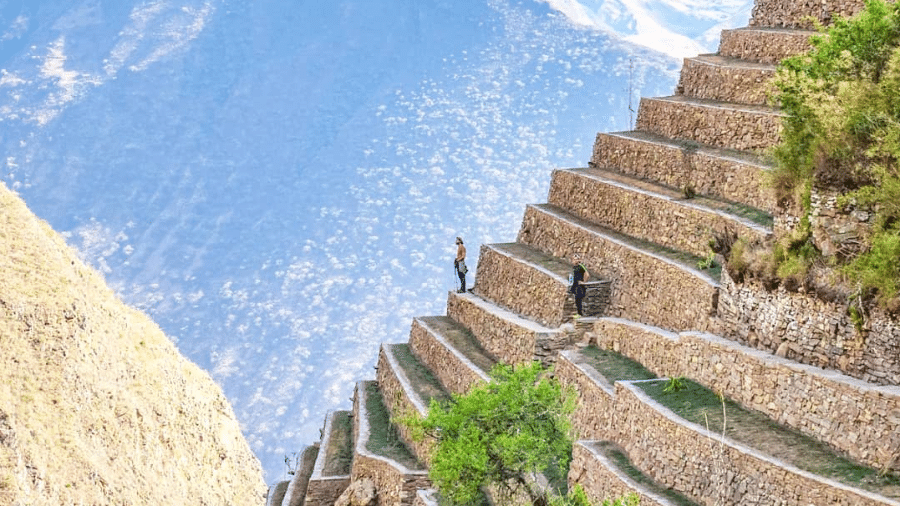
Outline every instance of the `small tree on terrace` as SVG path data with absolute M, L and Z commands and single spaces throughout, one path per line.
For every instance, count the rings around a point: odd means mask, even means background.
M 542 489 L 530 477 L 537 472 L 564 478 L 571 456 L 572 438 L 568 417 L 574 410 L 575 400 L 573 395 L 567 395 L 557 382 L 547 377 L 539 362 L 516 367 L 498 365 L 491 372 L 492 381 L 475 387 L 467 394 L 454 396 L 453 401 L 442 403 L 433 400 L 426 418 L 408 418 L 402 422 L 413 428 L 416 437 L 430 436 L 437 440 L 428 474 L 444 498 L 455 504 L 473 504 L 481 494 L 482 486 L 494 486 L 502 498 L 509 499 L 523 493 L 528 496 L 533 504 L 548 504 L 550 492 Z

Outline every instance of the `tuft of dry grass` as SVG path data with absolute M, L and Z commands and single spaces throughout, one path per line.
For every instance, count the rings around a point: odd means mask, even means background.
M 228 401 L 209 375 L 180 355 L 174 345 L 147 316 L 119 301 L 96 271 L 83 264 L 72 249 L 44 222 L 37 219 L 19 198 L 0 184 L 0 504 L 208 504 L 263 505 L 266 491 L 261 466 L 243 437 Z

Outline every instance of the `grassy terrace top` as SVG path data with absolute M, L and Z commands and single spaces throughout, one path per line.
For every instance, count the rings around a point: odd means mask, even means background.
M 639 363 L 614 351 L 610 350 L 601 349 L 595 346 L 589 346 L 579 351 L 580 361 L 592 367 L 611 383 L 618 381 L 626 381 L 653 379 L 657 377 Z
M 520 259 L 539 266 L 566 279 L 572 268 L 568 262 L 562 259 L 550 256 L 533 247 L 520 243 L 500 243 L 498 244 L 492 244 L 491 247 Z
M 707 269 L 700 269 L 697 265 L 705 259 L 701 257 L 690 253 L 677 250 L 648 241 L 634 237 L 580 218 L 568 212 L 548 204 L 534 205 L 534 207 L 547 210 L 563 216 L 572 223 L 628 245 L 638 250 L 664 258 L 706 277 L 717 283 L 721 281 L 721 265 L 715 264 Z M 557 258 L 549 257 L 539 252 L 533 256 L 542 256 L 553 260 L 544 260 L 548 265 L 559 266 L 564 266 L 564 270 L 559 271 L 560 275 L 568 276 L 572 266 Z M 531 248 L 520 244 L 522 248 Z
M 326 458 L 322 473 L 325 476 L 344 476 L 350 474 L 353 453 L 352 440 L 352 423 L 351 416 L 349 411 L 337 411 L 332 414 L 331 432 L 328 441 L 329 443 L 328 448 L 323 449 L 326 453 Z
M 497 362 L 497 360 L 484 350 L 471 331 L 463 327 L 447 316 L 432 316 L 419 318 L 436 331 L 453 346 L 453 347 L 484 372 L 488 374 Z
M 439 401 L 447 401 L 452 398 L 443 387 L 440 382 L 428 367 L 423 364 L 412 352 L 408 343 L 391 345 L 390 349 L 397 361 L 409 380 L 414 391 L 428 407 L 432 399 Z
M 424 470 L 424 466 L 420 463 L 409 449 L 403 442 L 395 426 L 391 423 L 390 414 L 385 405 L 380 391 L 376 382 L 365 382 L 366 404 L 370 431 L 366 449 L 374 454 L 393 460 L 412 470 Z
M 678 416 L 718 433 L 723 433 L 729 438 L 816 475 L 891 498 L 900 498 L 900 477 L 886 475 L 881 477 L 878 470 L 856 464 L 821 442 L 778 424 L 762 414 L 744 408 L 727 398 L 721 399 L 712 391 L 690 380 L 683 380 L 684 388 L 673 392 L 663 392 L 667 385 L 667 380 L 660 380 L 636 384 L 653 399 L 675 412 Z

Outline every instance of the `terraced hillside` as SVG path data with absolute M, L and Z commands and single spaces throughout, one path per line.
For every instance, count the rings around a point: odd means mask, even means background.
M 686 59 L 675 96 L 642 99 L 635 131 L 598 134 L 588 168 L 554 170 L 546 203 L 527 206 L 516 242 L 482 246 L 474 289 L 466 294 L 448 293 L 447 315 L 415 318 L 407 343 L 381 346 L 376 381 L 357 384 L 351 426 L 336 445 L 330 429 L 335 414 L 329 414 L 308 490 L 329 488 L 330 495 L 287 495 L 271 504 L 331 505 L 347 485 L 372 483 L 382 504 L 436 504 L 427 487 L 428 443 L 413 444 L 389 420 L 389 413 L 423 412 L 429 399 L 467 390 L 496 362 L 517 363 L 536 360 L 555 367 L 556 378 L 578 390 L 579 402 L 573 419 L 578 432 L 569 478 L 598 500 L 636 490 L 645 505 L 900 505 L 900 326 L 887 316 L 874 316 L 864 333 L 854 327 L 842 305 L 806 295 L 735 281 L 709 261 L 709 240 L 725 233 L 761 240 L 789 229 L 796 220 L 779 208 L 762 183 L 768 167 L 762 152 L 779 141 L 781 113 L 766 102 L 766 84 L 780 59 L 808 48 L 810 15 L 827 24 L 835 14 L 851 15 L 862 8 L 862 1 L 827 0 L 815 3 L 758 0 L 749 27 L 723 32 L 718 54 Z M 608 291 L 601 313 L 574 320 L 566 285 L 574 254 L 580 254 L 593 278 L 602 278 Z M 323 463 L 338 453 L 354 455 L 340 472 L 326 476 Z

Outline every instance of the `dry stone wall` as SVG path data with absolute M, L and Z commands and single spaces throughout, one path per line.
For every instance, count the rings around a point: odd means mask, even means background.
M 495 357 L 502 357 L 504 363 L 517 364 L 539 360 L 546 366 L 554 362 L 556 353 L 570 345 L 573 338 L 572 333 L 558 328 L 552 329 L 521 318 L 496 306 L 489 308 L 484 307 L 483 302 L 478 299 L 457 294 L 449 294 L 446 314 L 473 332 L 478 338 L 480 343 L 488 353 Z
M 415 416 L 425 417 L 427 413 L 427 406 L 419 399 L 394 356 L 390 345 L 381 345 L 377 367 L 377 380 L 385 405 L 392 417 Z M 402 424 L 395 424 L 401 438 L 421 462 L 428 463 L 435 443 L 433 439 L 427 438 L 417 442 L 412 438 L 410 429 Z
M 633 384 L 618 382 L 616 386 L 616 409 L 628 422 L 622 425 L 619 441 L 633 462 L 661 484 L 680 491 L 704 504 L 728 504 L 744 506 L 768 506 L 775 504 L 787 506 L 830 505 L 852 506 L 885 505 L 885 499 L 858 492 L 831 481 L 821 479 L 758 453 L 697 425 L 683 421 L 648 397 Z
M 761 412 L 777 422 L 796 429 L 832 446 L 858 462 L 880 469 L 886 468 L 900 471 L 900 462 L 891 462 L 900 447 L 900 387 L 874 386 L 852 378 L 810 366 L 800 364 L 711 335 L 688 332 L 677 334 L 616 319 L 600 319 L 595 323 L 594 334 L 599 347 L 614 350 L 637 361 L 659 376 L 687 377 L 718 391 L 747 408 Z
M 611 296 L 606 315 L 626 317 L 633 320 L 672 329 L 709 330 L 709 315 L 714 314 L 718 296 L 718 284 L 702 274 L 673 261 L 633 247 L 610 237 L 599 235 L 588 228 L 565 221 L 534 206 L 528 206 L 519 235 L 519 241 L 535 246 L 557 257 L 570 258 L 576 252 L 581 253 L 591 277 L 609 280 L 611 284 Z
M 719 55 L 762 63 L 774 64 L 787 57 L 807 51 L 811 48 L 809 38 L 814 32 L 796 31 L 787 31 L 741 28 L 743 29 L 724 30 L 721 35 L 719 49 Z
M 625 423 L 618 416 L 615 410 L 615 400 L 613 388 L 606 380 L 592 369 L 581 364 L 576 353 L 569 351 L 561 353 L 555 368 L 555 375 L 563 387 L 573 387 L 578 397 L 577 407 L 571 418 L 576 440 L 615 440 L 615 433 L 612 428 L 616 427 L 618 423 Z
M 602 133 L 597 135 L 590 164 L 593 167 L 610 167 L 627 174 L 656 181 L 674 188 L 691 188 L 699 194 L 720 197 L 731 201 L 744 203 L 771 213 L 778 209 L 772 194 L 763 183 L 770 167 L 717 150 L 702 148 L 695 144 L 685 143 L 681 146 L 647 139 L 642 140 L 629 136 Z
M 849 17 L 855 15 L 864 8 L 864 0 L 794 0 L 790 1 L 778 0 L 756 0 L 751 17 L 750 26 L 812 29 L 815 24 L 806 18 L 813 18 L 823 24 L 829 24 L 838 16 Z
M 869 315 L 863 333 L 857 330 L 845 304 L 827 302 L 813 296 L 789 292 L 782 288 L 771 292 L 752 280 L 738 285 L 723 271 L 717 316 L 721 322 L 721 334 L 749 346 L 770 351 L 800 363 L 836 370 L 853 377 L 879 385 L 900 385 L 900 323 L 876 309 Z
M 869 211 L 852 207 L 848 208 L 843 208 L 837 204 L 838 196 L 837 192 L 815 188 L 811 192 L 810 222 L 815 244 L 821 251 L 823 255 L 830 256 L 837 254 L 849 255 L 860 251 L 872 226 L 873 214 Z
M 645 395 L 634 382 L 616 382 L 612 390 L 583 372 L 588 368 L 572 363 L 569 353 L 562 353 L 557 368 L 557 376 L 563 385 L 574 385 L 580 395 L 586 395 L 598 402 L 580 402 L 574 417 L 576 428 L 586 433 L 584 439 L 590 438 L 613 441 L 621 446 L 635 466 L 660 484 L 679 491 L 703 504 L 730 504 L 744 506 L 769 506 L 773 504 L 796 506 L 815 504 L 842 505 L 886 505 L 884 498 L 869 495 L 830 481 L 821 479 L 754 451 L 695 424 L 684 421 Z
M 692 102 L 667 98 L 642 98 L 637 119 L 636 129 L 675 139 L 691 140 L 703 144 L 738 150 L 759 151 L 774 145 L 780 141 L 781 113 L 763 106 L 737 106 L 719 103 L 709 103 L 701 107 Z
M 335 502 L 349 485 L 351 479 L 349 474 L 345 476 L 316 477 L 310 481 L 304 501 L 303 506 L 333 506 Z
M 578 441 L 573 446 L 569 475 L 570 482 L 581 483 L 593 504 L 602 504 L 606 500 L 613 500 L 631 493 L 637 493 L 641 496 L 640 506 L 674 506 L 673 503 L 657 496 L 644 493 L 638 485 L 623 473 L 615 468 L 613 464 L 594 448 L 592 442 Z
M 758 225 L 727 216 L 696 205 L 682 196 L 664 195 L 637 190 L 603 178 L 602 174 L 593 174 L 580 171 L 556 170 L 553 174 L 548 200 L 551 205 L 564 206 L 583 219 L 604 225 L 621 233 L 648 240 L 656 244 L 702 256 L 710 252 L 709 241 L 714 235 L 728 229 L 749 240 L 761 240 L 770 235 L 770 231 Z
M 567 280 L 551 272 L 517 260 L 512 256 L 492 247 L 483 246 L 479 255 L 478 272 L 474 290 L 478 295 L 501 304 L 513 312 L 531 318 L 548 327 L 559 327 L 568 317 L 564 314 L 567 292 Z M 488 279 L 493 281 L 484 282 Z
M 768 81 L 774 74 L 775 70 L 774 66 L 731 60 L 710 56 L 685 59 L 676 93 L 697 98 L 746 104 L 762 105 L 766 103 L 770 92 Z
M 414 353 L 423 362 L 429 365 L 431 371 L 448 391 L 459 394 L 467 393 L 471 386 L 477 382 L 490 380 L 485 371 L 481 371 L 464 357 L 454 354 L 448 345 L 439 341 L 439 337 L 425 323 L 418 319 L 414 319 L 410 333 L 409 344 Z
M 365 390 L 366 382 L 358 382 L 354 394 L 354 403 L 356 407 L 356 414 L 353 418 L 354 430 L 354 438 L 356 444 L 351 473 L 351 482 L 369 479 L 375 484 L 379 499 L 379 504 L 404 506 L 411 505 L 415 498 L 416 490 L 428 488 L 432 485 L 425 470 L 411 470 L 394 461 L 373 454 L 366 447 L 369 437 L 368 415 L 365 399 L 366 395 Z

